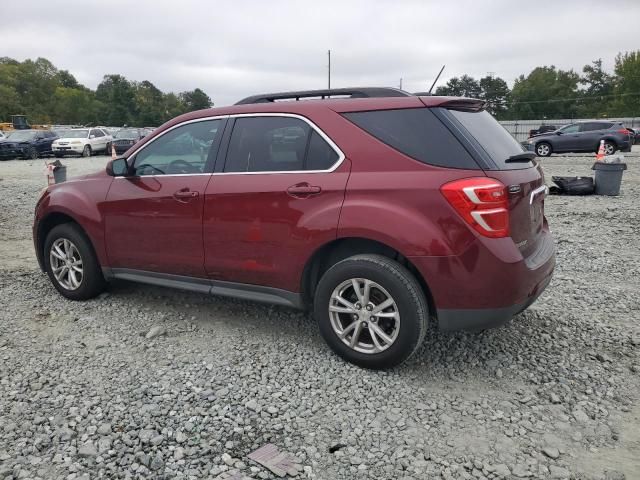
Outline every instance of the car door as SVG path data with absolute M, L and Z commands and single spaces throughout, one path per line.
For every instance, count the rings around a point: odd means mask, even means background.
M 109 190 L 104 208 L 105 234 L 110 267 L 117 269 L 130 269 L 196 277 L 205 277 L 202 235 L 202 216 L 205 190 L 211 176 L 212 165 L 218 150 L 221 135 L 226 119 L 222 118 L 212 118 L 183 124 L 165 131 L 145 145 L 128 159 L 130 170 L 129 176 L 115 178 Z
M 574 150 L 579 144 L 580 128 L 580 124 L 571 124 L 559 130 L 559 133 L 553 141 L 553 148 L 555 152 L 569 152 Z
M 216 165 L 216 172 L 206 190 L 203 225 L 206 272 L 215 280 L 266 286 L 297 292 L 303 267 L 311 252 L 336 237 L 337 226 L 350 166 L 337 146 L 311 122 L 295 115 L 277 114 L 239 116 L 231 121 L 228 146 Z

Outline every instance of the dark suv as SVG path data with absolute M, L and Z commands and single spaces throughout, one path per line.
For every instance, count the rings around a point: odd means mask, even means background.
M 611 155 L 617 150 L 630 151 L 631 147 L 630 133 L 621 122 L 605 121 L 588 121 L 566 125 L 552 132 L 538 135 L 529 139 L 526 144 L 528 149 L 534 151 L 538 156 L 545 157 L 555 153 L 580 152 L 597 152 L 601 141 L 604 140 L 605 155 Z
M 419 97 L 396 89 L 345 89 L 254 96 L 232 106 L 188 113 L 166 123 L 107 166 L 104 171 L 48 187 L 37 202 L 33 232 L 38 261 L 58 291 L 67 298 L 83 301 L 100 293 L 108 280 L 121 279 L 314 310 L 321 333 L 334 351 L 351 362 L 370 368 L 386 368 L 406 360 L 421 344 L 431 318 L 442 329 L 481 329 L 502 324 L 531 305 L 549 283 L 555 263 L 554 244 L 543 211 L 546 189 L 541 168 L 488 112 L 481 100 L 433 96 Z
M 44 155 L 50 155 L 52 152 L 52 144 L 58 137 L 52 130 L 16 130 L 11 132 L 5 137 L 0 140 L 0 160 L 15 158 L 34 159 Z

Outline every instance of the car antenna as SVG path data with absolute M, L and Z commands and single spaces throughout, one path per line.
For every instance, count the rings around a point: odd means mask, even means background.
M 442 68 L 441 69 L 436 77 L 429 90 L 428 93 L 430 96 L 432 93 L 432 91 L 437 82 L 441 75 L 446 65 L 443 64 Z

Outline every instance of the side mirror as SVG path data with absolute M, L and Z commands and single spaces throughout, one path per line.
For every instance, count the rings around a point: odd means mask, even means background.
M 107 163 L 106 170 L 107 174 L 114 177 L 123 176 L 127 176 L 129 173 L 129 166 L 125 158 L 117 158 Z
M 95 135 L 91 135 L 90 134 L 89 139 L 94 139 L 95 137 Z
M 556 131 L 556 133 L 555 131 L 556 135 L 563 135 L 563 132 L 561 131 Z

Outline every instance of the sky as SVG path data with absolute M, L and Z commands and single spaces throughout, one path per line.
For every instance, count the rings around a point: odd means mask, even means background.
M 229 105 L 246 96 L 259 93 L 327 87 L 327 50 L 331 49 L 331 87 L 370 86 L 400 86 L 409 91 L 427 90 L 443 64 L 447 64 L 439 84 L 466 73 L 478 78 L 490 72 L 511 84 L 521 74 L 528 74 L 535 66 L 548 65 L 580 71 L 585 64 L 602 57 L 606 69 L 612 70 L 617 52 L 640 49 L 640 0 L 566 0 L 562 1 L 454 0 L 441 1 L 413 0 L 313 0 L 219 0 L 157 0 L 49 1 L 23 0 L 0 2 L 0 55 L 22 60 L 44 56 L 58 68 L 69 70 L 83 85 L 95 89 L 105 74 L 119 73 L 134 81 L 148 80 L 164 91 L 179 92 L 201 87 L 218 106 Z

